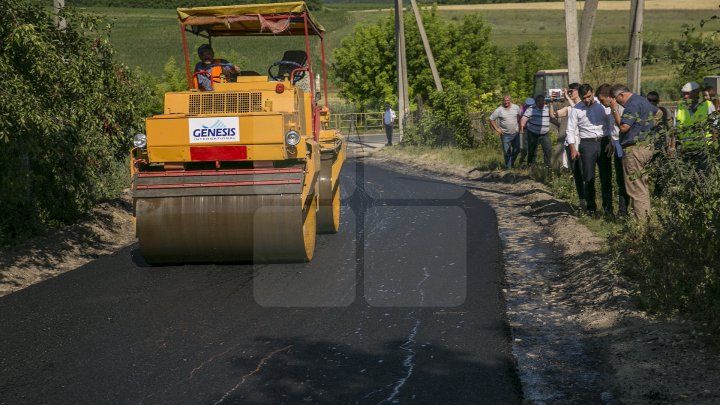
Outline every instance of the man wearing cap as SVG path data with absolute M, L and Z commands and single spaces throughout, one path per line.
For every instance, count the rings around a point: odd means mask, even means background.
M 510 95 L 504 95 L 502 104 L 490 115 L 489 119 L 491 126 L 501 137 L 503 147 L 505 166 L 507 170 L 511 169 L 519 151 L 519 129 L 520 111 L 519 106 L 513 103 Z
M 235 81 L 240 71 L 238 67 L 223 59 L 215 59 L 213 50 L 211 46 L 207 44 L 202 44 L 198 49 L 198 54 L 200 61 L 196 64 L 194 72 L 195 81 L 195 88 L 205 91 L 213 91 L 213 83 L 220 83 L 220 75 L 225 75 L 229 81 Z
M 710 114 L 714 112 L 715 108 L 711 101 L 704 100 L 700 101 L 700 85 L 693 81 L 685 84 L 681 90 L 684 99 L 679 103 L 675 118 L 678 131 L 677 138 L 680 147 L 686 150 L 691 149 L 701 148 L 703 143 L 693 139 L 694 132 L 689 128 L 695 124 L 700 123 L 706 120 Z M 705 137 L 710 137 L 711 133 L 707 133 Z
M 654 153 L 654 147 L 651 141 L 650 132 L 655 126 L 655 115 L 658 110 L 644 97 L 634 94 L 624 85 L 615 85 L 610 89 L 615 100 L 611 105 L 611 114 L 619 128 L 619 136 L 620 144 L 623 150 L 622 162 L 624 171 L 626 192 L 631 199 L 631 205 L 635 219 L 644 220 L 650 215 L 650 204 L 649 179 L 644 169 L 652 158 Z M 624 111 L 620 114 L 617 104 L 624 106 Z

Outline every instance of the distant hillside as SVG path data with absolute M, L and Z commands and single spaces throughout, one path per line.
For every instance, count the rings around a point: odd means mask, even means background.
M 193 7 L 216 6 L 245 4 L 274 3 L 290 1 L 290 0 L 65 0 L 66 6 L 85 7 L 116 7 L 139 8 L 149 8 L 172 9 L 182 7 Z M 316 10 L 321 9 L 323 0 L 305 0 L 311 10 Z

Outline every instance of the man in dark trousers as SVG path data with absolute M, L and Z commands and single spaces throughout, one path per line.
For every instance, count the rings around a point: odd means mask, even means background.
M 385 105 L 385 110 L 383 114 L 383 122 L 386 133 L 387 138 L 387 142 L 386 146 L 391 146 L 392 144 L 393 131 L 394 121 L 396 117 L 395 113 L 392 109 L 391 105 L 387 102 Z
M 595 97 L 593 89 L 589 84 L 582 84 L 578 90 L 582 102 L 577 104 L 570 112 L 567 127 L 566 138 L 571 150 L 571 159 L 581 158 L 584 186 L 584 195 L 587 202 L 587 209 L 589 213 L 594 213 L 597 208 L 595 197 L 595 168 L 597 164 L 599 170 L 603 210 L 606 215 L 612 215 L 613 211 L 612 204 L 612 164 L 611 159 L 605 152 L 610 141 L 612 118 L 606 114 L 605 108 Z M 579 137 L 579 146 L 576 150 L 576 141 Z
M 621 116 L 623 107 L 615 103 L 613 108 L 614 99 L 611 92 L 612 85 L 605 83 L 597 87 L 596 95 L 601 104 L 605 107 L 605 113 L 609 116 L 611 125 L 610 129 L 611 145 L 604 150 L 607 155 L 612 157 L 615 173 L 615 179 L 618 191 L 618 213 L 623 216 L 627 215 L 627 209 L 629 202 L 629 198 L 625 189 L 625 181 L 624 172 L 622 164 L 622 148 L 619 142 L 619 125 L 615 122 L 612 108 L 618 109 Z

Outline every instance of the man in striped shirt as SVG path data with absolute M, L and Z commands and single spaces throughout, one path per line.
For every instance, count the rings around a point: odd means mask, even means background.
M 595 168 L 597 164 L 599 170 L 603 210 L 605 214 L 612 214 L 612 161 L 606 152 L 610 139 L 612 119 L 606 112 L 605 108 L 595 97 L 593 89 L 589 84 L 583 84 L 578 89 L 582 102 L 578 104 L 570 111 L 566 134 L 566 139 L 570 146 L 572 160 L 580 158 L 583 170 L 584 194 L 587 204 L 588 213 L 594 213 L 597 208 L 595 197 Z M 576 150 L 575 143 L 579 137 L 579 146 Z
M 551 157 L 551 142 L 549 134 L 550 124 L 550 116 L 549 109 L 545 104 L 545 98 L 542 94 L 535 96 L 535 105 L 528 108 L 523 115 L 520 124 L 520 129 L 526 131 L 528 142 L 528 165 L 534 165 L 536 158 L 536 154 L 538 143 L 542 144 L 544 161 L 545 165 L 549 166 Z

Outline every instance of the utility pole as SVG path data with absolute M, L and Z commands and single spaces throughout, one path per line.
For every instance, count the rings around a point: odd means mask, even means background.
M 65 31 L 66 27 L 66 20 L 62 17 L 59 16 L 60 12 L 64 9 L 65 5 L 65 0 L 53 0 L 53 7 L 55 18 L 55 24 L 61 31 Z
M 581 70 L 578 37 L 577 12 L 577 0 L 564 0 L 565 10 L 566 36 L 568 65 L 569 83 L 581 82 L 582 78 L 582 74 Z
M 403 5 L 402 0 L 395 0 L 395 34 L 396 46 L 397 68 L 398 94 L 398 118 L 400 137 L 401 141 L 404 131 L 404 126 L 409 106 L 408 84 L 405 48 L 404 22 L 403 17 Z
M 411 4 L 416 18 L 420 35 L 421 36 L 429 64 L 436 87 L 437 91 L 443 91 L 443 89 L 438 72 L 436 66 L 432 51 L 428 41 L 421 14 L 417 4 L 416 0 L 411 0 Z
M 579 48 L 581 77 L 584 76 L 587 61 L 588 53 L 591 43 L 591 38 L 595 20 L 599 0 L 585 0 L 580 27 Z
M 629 49 L 628 62 L 628 74 L 627 76 L 628 86 L 633 93 L 640 94 L 641 90 L 641 77 L 642 55 L 642 43 L 644 4 L 644 0 L 631 0 L 630 27 Z

